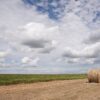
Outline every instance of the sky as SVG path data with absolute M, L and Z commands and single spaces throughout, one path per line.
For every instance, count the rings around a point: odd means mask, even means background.
M 30 74 L 28 73 L 35 74 L 54 74 L 77 73 L 86 73 L 89 69 L 96 68 L 100 68 L 100 0 L 0 0 L 0 73 L 19 73 L 19 74 L 23 73 Z

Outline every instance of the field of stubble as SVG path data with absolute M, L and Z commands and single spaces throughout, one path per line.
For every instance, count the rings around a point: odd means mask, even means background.
M 42 82 L 27 84 L 10 85 L 8 86 L 0 86 L 0 100 L 100 100 L 100 83 L 89 83 L 88 84 L 87 79 L 80 79 L 76 80 L 60 80 L 56 81 Z

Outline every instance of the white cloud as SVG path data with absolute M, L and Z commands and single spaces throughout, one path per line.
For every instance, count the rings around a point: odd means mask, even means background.
M 28 57 L 25 57 L 22 59 L 22 63 L 28 63 L 32 60 Z
M 62 56 L 70 62 L 84 63 L 93 63 L 91 64 L 95 63 L 98 58 L 100 59 L 100 43 L 95 43 L 97 44 L 87 45 L 82 49 L 80 50 L 76 50 L 72 48 L 66 48 L 66 49 L 63 54 Z
M 40 60 L 38 57 L 34 58 L 35 59 L 28 57 L 23 57 L 22 60 L 22 64 L 31 65 L 36 66 L 37 65 L 39 60 Z
M 5 51 L 0 51 L 0 58 L 2 58 L 6 57 L 9 53 Z
M 58 26 L 49 26 L 49 27 L 42 23 L 31 22 L 33 23 L 28 23 L 28 24 L 20 28 L 20 29 L 17 31 L 21 33 L 19 42 L 23 45 L 25 46 L 29 46 L 28 47 L 42 53 L 48 53 L 52 51 L 55 47 L 57 43 L 57 41 L 55 39 L 57 38 L 53 37 L 59 35 L 58 32 L 59 34 L 58 30 Z
M 95 30 L 97 31 L 93 31 L 90 35 L 84 42 L 84 43 L 89 44 L 94 44 L 98 42 L 100 42 L 100 30 Z
M 6 66 L 6 63 L 13 64 L 9 61 L 13 59 L 15 64 L 19 66 L 20 65 L 21 66 L 20 62 L 24 65 L 36 65 L 39 63 L 42 67 L 43 65 L 48 66 L 52 66 L 56 65 L 57 66 L 64 65 L 69 66 L 65 63 L 63 63 L 60 59 L 60 64 L 55 61 L 55 59 L 60 57 L 62 55 L 64 59 L 67 63 L 80 64 L 80 66 L 84 63 L 89 64 L 93 64 L 99 62 L 100 57 L 100 49 L 99 32 L 95 37 L 95 32 L 91 36 L 92 29 L 91 29 L 83 22 L 82 18 L 85 16 L 86 22 L 89 18 L 90 17 L 87 18 L 85 13 L 83 10 L 83 14 L 79 15 L 75 13 L 81 9 L 77 8 L 77 6 L 79 6 L 81 2 L 80 1 L 76 2 L 72 0 L 70 5 L 66 6 L 64 17 L 63 15 L 59 16 L 62 18 L 58 21 L 54 21 L 50 19 L 49 18 L 47 14 L 47 13 L 43 15 L 43 14 L 36 11 L 34 7 L 35 6 L 30 7 L 26 6 L 21 0 L 1 0 L 0 3 L 0 50 L 1 50 L 5 51 L 10 49 L 11 54 L 12 55 L 8 56 L 8 53 L 2 52 L 0 52 L 0 58 L 5 57 L 7 56 L 8 58 L 4 65 Z M 67 2 L 61 0 L 62 5 Z M 56 6 L 56 2 L 51 5 Z M 60 10 L 59 8 L 56 10 Z M 59 12 L 57 11 L 55 10 L 55 12 Z M 66 49 L 65 51 L 65 47 L 67 47 Z M 88 20 L 91 21 L 91 20 L 92 19 Z
M 35 16 L 37 16 L 36 20 L 29 21 L 25 20 L 23 21 L 27 24 L 21 25 L 23 24 L 17 24 L 20 26 L 16 27 L 16 28 L 15 32 L 14 30 L 11 30 L 7 32 L 6 31 L 5 37 L 8 39 L 6 39 L 10 44 L 11 48 L 14 49 L 16 54 L 24 56 L 36 55 L 40 56 L 40 53 L 44 55 L 44 53 L 51 53 L 49 52 L 53 51 L 52 53 L 48 55 L 51 59 L 58 57 L 66 46 L 72 47 L 76 49 L 82 47 L 81 42 L 82 41 L 86 38 L 86 34 L 85 36 L 84 33 L 87 33 L 88 36 L 88 29 L 83 23 L 81 19 L 73 13 L 66 14 L 66 16 L 61 20 L 62 21 L 58 23 L 54 23 L 51 21 L 47 20 L 45 21 L 41 14 L 36 14 L 34 10 L 33 12 L 31 12 Z M 42 17 L 39 17 L 39 21 L 37 21 L 39 15 L 40 16 Z M 13 23 L 15 22 L 10 19 Z M 19 17 L 19 20 L 22 20 L 22 18 L 20 19 Z M 4 37 L 3 33 L 2 36 L 3 37 Z M 35 47 L 39 46 L 38 48 Z M 14 17 L 13 14 L 12 17 Z M 31 18 L 29 19 L 34 19 L 32 18 Z M 46 18 L 44 19 L 49 19 L 47 18 Z M 83 36 L 80 35 L 83 34 Z M 43 47 L 39 47 L 40 46 L 42 46 Z M 44 57 L 43 59 L 45 60 Z M 29 60 L 28 58 L 27 61 Z M 28 10 L 30 11 L 30 9 Z M 12 29 L 12 26 L 11 27 Z

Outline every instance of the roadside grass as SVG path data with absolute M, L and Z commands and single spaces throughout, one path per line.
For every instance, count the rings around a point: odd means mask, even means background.
M 25 74 L 0 74 L 0 85 L 7 85 L 14 84 L 27 83 L 42 82 L 50 81 L 57 80 L 65 80 L 80 79 L 85 79 L 86 78 L 86 74 L 65 74 L 51 75 L 45 74 L 47 75 L 41 74 L 27 74 L 29 75 Z

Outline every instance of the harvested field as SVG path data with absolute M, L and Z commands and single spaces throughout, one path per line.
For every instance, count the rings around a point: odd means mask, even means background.
M 100 100 L 100 83 L 88 83 L 88 80 L 86 79 L 81 79 L 77 80 L 63 80 L 59 81 L 61 80 L 56 81 L 42 82 L 27 84 L 10 85 L 8 86 L 0 86 L 0 100 Z

